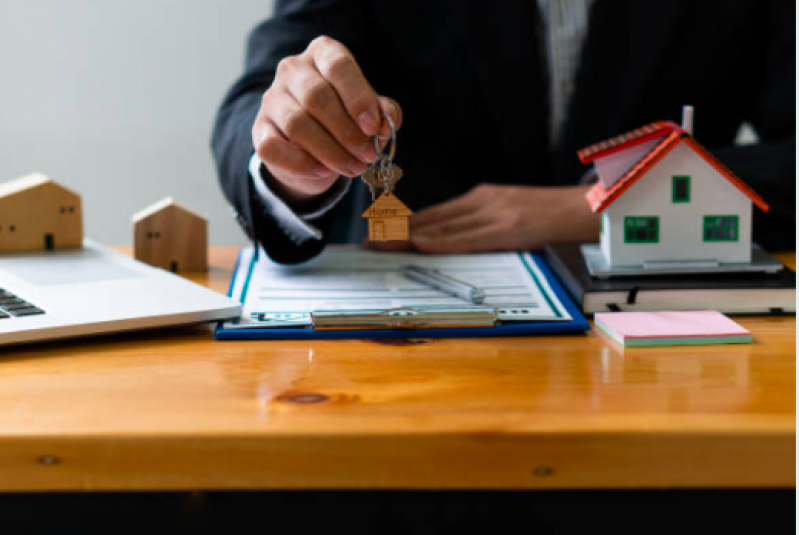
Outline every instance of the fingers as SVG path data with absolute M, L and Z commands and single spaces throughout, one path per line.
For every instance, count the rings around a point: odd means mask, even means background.
M 411 231 L 414 236 L 421 236 L 431 238 L 437 238 L 444 235 L 465 233 L 491 223 L 494 219 L 491 214 L 479 210 L 474 212 L 462 214 L 459 216 L 444 220 L 431 225 L 420 226 L 416 224 L 411 219 Z
M 389 97 L 383 96 L 379 96 L 378 99 L 381 111 L 383 113 L 391 116 L 397 130 L 401 128 L 403 121 L 403 111 L 398 102 Z
M 411 236 L 414 247 L 420 251 L 435 254 L 453 254 L 508 249 L 509 238 L 517 222 L 515 211 L 509 210 L 513 205 L 503 201 L 513 200 L 512 192 L 492 184 L 480 184 L 465 194 L 450 201 L 422 210 L 411 218 Z
M 473 213 L 482 206 L 480 200 L 471 191 L 454 199 L 422 210 L 418 212 L 413 216 L 412 221 L 413 228 L 418 232 L 423 232 L 426 228 L 438 225 L 443 221 L 452 220 L 465 214 Z
M 436 236 L 420 235 L 412 235 L 413 246 L 419 251 L 430 254 L 464 254 L 469 253 L 501 250 L 505 249 L 504 244 L 504 232 L 503 227 L 497 224 L 490 225 Z
M 360 175 L 365 169 L 366 164 L 355 158 L 337 142 L 321 124 L 287 92 L 279 92 L 271 96 L 274 101 L 271 106 L 273 124 L 279 129 L 283 136 L 304 150 L 325 167 L 342 175 L 353 177 Z
M 293 75 L 286 80 L 286 87 L 288 92 L 300 106 L 316 119 L 335 140 L 354 157 L 367 164 L 375 160 L 376 154 L 372 138 L 364 134 L 345 108 L 335 89 L 310 63 L 298 60 L 295 65 Z
M 304 150 L 290 142 L 283 136 L 275 125 L 267 122 L 261 130 L 262 139 L 259 145 L 259 157 L 272 175 L 284 180 L 291 180 L 298 192 L 306 196 L 318 195 L 327 190 L 339 175 L 319 163 Z
M 334 88 L 351 118 L 358 124 L 365 135 L 370 136 L 377 134 L 380 126 L 379 104 L 376 94 L 365 78 L 359 66 L 347 48 L 340 43 L 330 38 L 323 36 L 314 40 L 309 47 L 307 52 L 317 70 Z
M 451 240 L 459 240 L 464 236 L 468 236 L 478 230 L 492 225 L 495 219 L 491 214 L 480 210 L 464 213 L 458 216 L 420 227 L 412 220 L 411 230 L 412 242 L 421 250 L 433 252 L 450 243 Z
M 397 131 L 401 128 L 403 120 L 403 113 L 401 108 L 396 101 L 388 97 L 382 96 L 378 97 L 381 113 L 390 116 Z M 380 142 L 381 148 L 384 148 L 387 143 L 390 139 L 390 127 L 387 121 L 382 121 L 380 130 L 378 134 Z
M 284 58 L 278 65 L 275 80 L 263 96 L 260 111 L 254 125 L 252 134 L 255 150 L 274 178 L 278 180 L 289 194 L 316 192 L 323 192 L 333 184 L 339 175 L 354 177 L 363 173 L 367 164 L 373 162 L 377 156 L 372 137 L 382 133 L 388 141 L 388 126 L 382 119 L 382 113 L 389 114 L 398 129 L 402 122 L 402 110 L 396 102 L 386 97 L 379 97 L 365 78 L 358 64 L 345 46 L 330 38 L 321 37 L 314 40 L 303 54 Z

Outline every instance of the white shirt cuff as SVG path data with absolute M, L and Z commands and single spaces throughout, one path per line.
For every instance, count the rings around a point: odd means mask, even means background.
M 262 174 L 263 164 L 256 154 L 252 155 L 248 169 L 256 191 L 260 197 L 267 213 L 273 218 L 284 233 L 294 242 L 299 245 L 310 239 L 322 240 L 323 236 L 322 231 L 311 223 L 326 214 L 342 199 L 349 189 L 352 180 L 342 176 L 326 194 L 326 198 L 319 208 L 309 213 L 297 213 L 269 189 Z

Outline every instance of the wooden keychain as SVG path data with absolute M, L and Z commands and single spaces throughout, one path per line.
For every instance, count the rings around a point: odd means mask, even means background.
M 393 193 L 396 184 L 402 176 L 403 172 L 393 161 L 397 148 L 397 139 L 395 126 L 390 116 L 382 115 L 389 124 L 391 134 L 390 147 L 387 153 L 381 152 L 378 136 L 374 136 L 374 143 L 377 156 L 374 162 L 368 166 L 361 178 L 370 189 L 372 196 L 373 204 L 363 213 L 362 217 L 368 219 L 368 241 L 408 241 L 410 236 L 409 227 L 409 219 L 413 212 L 398 199 Z

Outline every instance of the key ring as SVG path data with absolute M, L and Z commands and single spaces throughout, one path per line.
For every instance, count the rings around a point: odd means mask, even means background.
M 397 139 L 395 125 L 390 115 L 383 113 L 382 115 L 387 121 L 389 125 L 391 134 L 390 149 L 388 156 L 385 156 L 380 149 L 379 136 L 375 135 L 373 138 L 375 148 L 377 156 L 374 163 L 381 162 L 381 167 L 385 167 L 387 165 L 383 162 L 391 163 L 395 155 L 397 146 Z

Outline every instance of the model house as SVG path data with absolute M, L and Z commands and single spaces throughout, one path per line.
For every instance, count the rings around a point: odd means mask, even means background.
M 578 155 L 583 163 L 593 163 L 599 179 L 586 196 L 593 211 L 601 214 L 601 251 L 608 266 L 639 266 L 651 264 L 684 263 L 707 264 L 750 263 L 751 257 L 752 204 L 767 212 L 768 206 L 756 193 L 697 142 L 692 135 L 692 108 L 684 111 L 683 127 L 671 122 L 657 122 L 581 150 Z
M 173 271 L 202 271 L 207 269 L 208 240 L 207 231 L 207 222 L 205 218 L 170 198 L 167 198 L 141 211 L 133 216 L 134 230 L 134 255 L 136 259 L 154 266 Z
M 361 216 L 368 219 L 368 240 L 373 241 L 404 241 L 409 239 L 409 217 L 414 213 L 391 193 L 386 192 L 381 194 L 373 204 Z
M 27 252 L 47 250 L 77 248 L 82 247 L 83 233 L 81 198 L 78 194 L 64 187 L 43 174 L 32 174 L 0 185 L 0 253 L 15 252 Z

